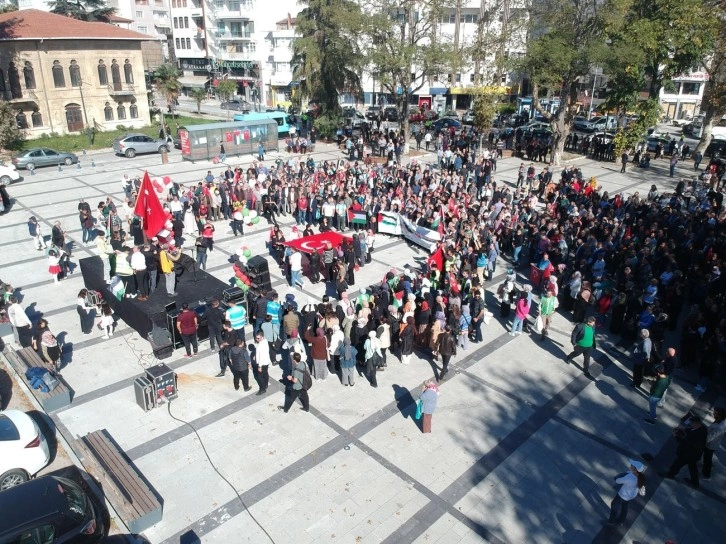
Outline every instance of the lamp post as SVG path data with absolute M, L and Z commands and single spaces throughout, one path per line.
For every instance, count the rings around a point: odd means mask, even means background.
M 603 71 L 601 67 L 593 67 L 592 70 L 593 83 L 592 88 L 589 107 L 588 120 L 592 117 L 593 107 L 594 94 L 597 80 L 598 76 L 602 75 Z
M 89 126 L 86 108 L 85 102 L 82 90 L 84 83 L 82 76 L 80 80 L 80 85 L 78 86 L 79 90 L 82 108 L 83 110 L 84 120 L 86 128 L 85 130 L 88 136 L 89 146 L 93 144 L 93 127 Z

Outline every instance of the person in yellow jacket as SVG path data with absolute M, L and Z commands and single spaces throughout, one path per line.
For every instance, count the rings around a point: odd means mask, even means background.
M 172 251 L 169 248 L 168 244 L 164 244 L 160 256 L 160 265 L 161 271 L 165 278 L 167 294 L 169 296 L 176 296 L 175 288 L 176 284 L 176 277 L 174 269 L 176 262 L 180 260 L 181 252 L 176 249 Z

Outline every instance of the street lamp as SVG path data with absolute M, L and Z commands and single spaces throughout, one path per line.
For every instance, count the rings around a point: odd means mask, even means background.
M 602 68 L 598 67 L 593 67 L 592 70 L 593 81 L 592 90 L 590 98 L 588 120 L 592 117 L 594 96 L 595 88 L 598 76 L 601 76 L 603 72 Z

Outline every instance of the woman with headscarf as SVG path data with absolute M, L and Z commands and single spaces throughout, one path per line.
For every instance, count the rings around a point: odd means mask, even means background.
M 577 271 L 573 273 L 573 274 L 566 291 L 563 302 L 563 310 L 570 311 L 574 308 L 575 301 L 580 291 L 582 284 L 581 273 Z
M 610 332 L 617 334 L 621 334 L 623 328 L 627 306 L 627 296 L 625 292 L 620 292 L 611 305 L 611 319 L 609 327 Z
M 469 335 L 470 327 L 471 329 L 472 319 L 470 313 L 470 305 L 464 305 L 461 310 L 461 314 L 460 318 L 459 323 L 458 345 L 462 347 L 463 350 L 466 350 L 468 345 Z
M 387 367 L 387 352 L 391 346 L 391 327 L 386 316 L 382 315 L 380 318 L 380 324 L 376 330 L 377 335 L 380 341 L 383 360 L 382 366 Z
M 589 282 L 583 281 L 580 292 L 575 300 L 573 312 L 573 320 L 575 323 L 579 323 L 583 322 L 586 316 L 587 307 L 589 306 L 592 295 L 591 287 Z
M 60 373 L 61 367 L 61 349 L 54 334 L 47 328 L 42 332 L 40 340 L 42 352 L 48 363 L 49 370 Z
M 80 317 L 81 329 L 84 334 L 90 334 L 93 329 L 95 314 L 95 306 L 88 304 L 87 300 L 88 290 L 84 288 L 78 293 L 77 300 L 77 311 Z
M 416 344 L 421 347 L 427 346 L 427 341 L 430 327 L 431 313 L 428 302 L 423 300 L 414 315 L 416 328 L 415 339 Z
M 456 347 L 457 341 L 450 326 L 446 325 L 444 330 L 438 337 L 435 351 L 442 356 L 442 369 L 439 375 L 438 381 L 441 382 L 444 378 L 448 371 L 448 366 L 452 356 L 456 355 Z
M 364 353 L 366 373 L 372 387 L 377 388 L 377 383 L 376 374 L 379 369 L 384 370 L 381 366 L 383 360 L 380 345 L 380 341 L 377 336 L 376 331 L 370 331 L 364 345 Z
M 401 363 L 406 365 L 410 364 L 414 348 L 415 321 L 413 315 L 406 318 L 405 324 L 401 327 L 399 335 L 401 343 Z
M 338 347 L 336 354 L 339 358 L 342 376 L 342 383 L 346 386 L 355 386 L 355 369 L 358 350 L 352 345 L 349 337 L 345 337 L 342 345 Z
M 432 416 L 436 408 L 439 394 L 439 387 L 432 381 L 428 381 L 423 385 L 421 394 L 419 395 L 419 399 L 422 403 L 422 433 L 431 433 Z
M 312 335 L 312 326 L 305 333 L 305 340 L 311 344 L 311 354 L 313 359 L 314 371 L 314 376 L 316 380 L 325 380 L 328 375 L 327 361 L 329 356 L 328 351 L 328 341 L 325 335 L 325 331 L 321 328 L 317 328 L 316 335 Z
M 429 347 L 432 351 L 435 361 L 438 357 L 438 350 L 437 348 L 439 340 L 439 336 L 444 332 L 446 325 L 446 318 L 443 310 L 435 313 L 435 318 L 430 328 L 429 339 Z
M 328 348 L 329 352 L 328 368 L 331 373 L 337 373 L 341 368 L 340 361 L 337 354 L 339 348 L 343 346 L 345 336 L 337 323 L 337 317 L 336 319 L 336 323 L 326 330 L 329 332 L 329 344 Z

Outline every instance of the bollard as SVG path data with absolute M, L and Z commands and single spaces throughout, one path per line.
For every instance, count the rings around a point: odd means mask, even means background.
M 92 157 L 91 162 L 91 167 L 95 167 L 96 166 L 95 163 L 94 159 Z
M 83 149 L 82 151 L 82 155 L 86 155 L 86 149 Z
M 58 164 L 58 172 L 62 172 L 62 168 L 60 164 Z
M 79 160 L 77 163 L 77 169 L 81 169 L 82 167 L 81 168 L 81 163 Z
M 33 168 L 34 169 L 30 169 L 31 176 L 34 176 L 35 174 L 35 169 Z

